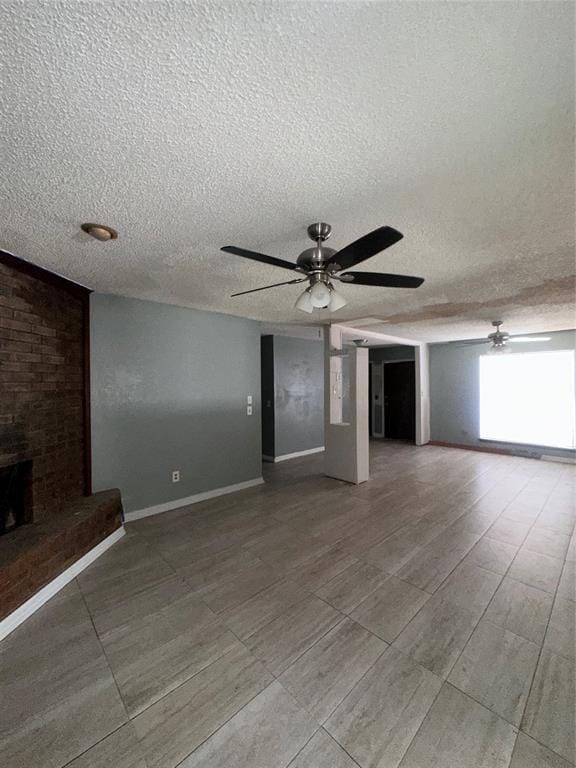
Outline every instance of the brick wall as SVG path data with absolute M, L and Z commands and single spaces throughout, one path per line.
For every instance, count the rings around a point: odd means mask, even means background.
M 84 324 L 88 292 L 38 268 L 22 271 L 13 257 L 0 251 L 0 466 L 32 458 L 32 488 L 34 521 L 41 522 L 57 514 L 65 501 L 82 495 L 86 489 L 84 429 Z

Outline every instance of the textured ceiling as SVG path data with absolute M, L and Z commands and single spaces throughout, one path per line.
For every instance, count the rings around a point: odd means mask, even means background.
M 291 278 L 289 273 L 218 252 L 221 245 L 234 244 L 291 259 L 307 246 L 306 225 L 320 219 L 335 227 L 330 246 L 339 247 L 383 223 L 401 229 L 406 239 L 360 268 L 421 275 L 427 282 L 416 291 L 341 286 L 350 304 L 333 316 L 338 322 L 365 317 L 379 318 L 389 333 L 431 341 L 485 335 L 487 322 L 499 315 L 513 333 L 574 327 L 574 216 L 573 93 L 574 5 L 570 2 L 253 2 L 136 2 L 132 0 L 37 2 L 3 1 L 0 7 L 0 186 L 0 246 L 101 291 L 247 316 L 275 323 L 307 321 L 293 306 L 299 285 L 232 299 L 232 292 Z M 78 232 L 82 221 L 104 222 L 120 230 L 119 240 L 103 245 Z

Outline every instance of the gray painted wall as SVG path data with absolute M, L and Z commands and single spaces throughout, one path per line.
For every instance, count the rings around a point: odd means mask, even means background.
M 493 443 L 479 439 L 479 358 L 485 351 L 485 346 L 458 346 L 454 344 L 435 344 L 430 346 L 431 435 L 431 440 L 503 448 L 502 443 Z M 567 349 L 572 350 L 576 349 L 576 334 L 573 330 L 553 333 L 541 334 L 552 337 L 551 341 L 526 345 L 512 345 L 512 354 Z M 546 449 L 545 453 L 564 455 L 571 452 L 558 449 Z M 526 445 L 511 446 L 520 452 L 527 452 L 531 450 Z
M 275 430 L 275 457 L 323 446 L 324 442 L 324 358 L 322 341 L 317 341 L 281 336 L 275 336 L 274 341 Z
M 323 342 L 284 336 L 264 336 L 264 343 L 273 350 L 273 382 L 269 382 L 270 370 L 264 372 L 268 379 L 263 384 L 263 389 L 273 391 L 272 409 L 266 406 L 268 399 L 264 403 L 264 422 L 273 421 L 274 444 L 263 451 L 265 455 L 276 457 L 320 447 L 324 445 L 324 365 Z M 268 433 L 273 429 L 266 429 Z
M 107 295 L 93 294 L 91 298 L 92 410 L 93 483 L 95 491 L 112 487 L 120 487 L 125 509 L 131 511 L 261 477 L 260 368 L 260 323 L 234 317 Z M 254 416 L 246 416 L 246 398 L 249 393 L 254 397 Z M 171 483 L 171 472 L 177 468 L 181 473 L 181 482 Z

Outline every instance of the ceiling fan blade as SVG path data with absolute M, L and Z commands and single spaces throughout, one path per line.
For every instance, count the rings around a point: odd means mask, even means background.
M 343 270 L 348 269 L 393 245 L 403 238 L 403 234 L 388 226 L 384 226 L 379 228 L 360 238 L 342 249 L 332 256 L 327 263 L 329 265 L 338 265 L 338 270 Z
M 263 263 L 291 270 L 300 269 L 297 264 L 256 252 L 233 246 L 225 246 L 219 250 Z
M 303 277 L 294 280 L 283 282 L 245 291 L 239 292 L 231 295 L 231 297 L 239 296 L 272 288 L 280 286 L 287 285 L 295 284 L 307 281 L 309 278 Z
M 549 341 L 551 337 L 541 337 L 519 336 L 517 337 L 511 337 L 507 339 L 507 343 L 519 343 L 540 342 Z
M 347 272 L 339 277 L 343 282 L 361 285 L 383 287 L 406 288 L 417 288 L 424 282 L 424 278 L 419 277 L 382 273 L 360 272 Z
M 492 343 L 489 339 L 482 339 L 480 340 L 474 340 L 454 341 L 450 343 L 458 347 L 471 346 L 475 346 Z

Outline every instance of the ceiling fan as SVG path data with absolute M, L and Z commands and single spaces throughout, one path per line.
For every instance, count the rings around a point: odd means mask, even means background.
M 506 354 L 512 351 L 508 345 L 511 343 L 519 343 L 542 342 L 549 341 L 551 337 L 535 336 L 520 336 L 512 337 L 506 332 L 500 330 L 500 326 L 504 323 L 500 320 L 496 321 L 492 321 L 492 326 L 496 327 L 496 331 L 488 335 L 486 339 L 458 342 L 458 346 L 471 346 L 483 344 L 490 344 L 486 354 Z
M 302 277 L 279 283 L 233 294 L 232 296 L 239 296 L 280 286 L 308 282 L 308 286 L 296 301 L 295 307 L 310 314 L 316 309 L 328 308 L 329 311 L 335 311 L 346 305 L 347 301 L 333 286 L 334 281 L 368 286 L 402 288 L 418 288 L 425 280 L 419 277 L 380 273 L 348 271 L 340 274 L 391 246 L 403 238 L 402 234 L 391 227 L 383 226 L 362 237 L 338 251 L 325 246 L 324 242 L 331 236 L 332 226 L 325 223 L 316 223 L 308 226 L 307 233 L 311 240 L 315 241 L 316 245 L 303 251 L 294 263 L 274 257 L 233 246 L 224 246 L 222 251 L 300 273 Z

